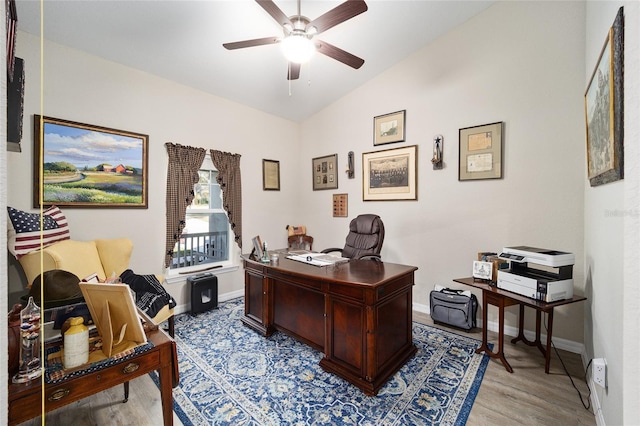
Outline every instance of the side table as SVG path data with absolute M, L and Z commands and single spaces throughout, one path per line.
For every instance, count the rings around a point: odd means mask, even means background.
M 519 304 L 519 326 L 518 335 L 510 341 L 514 344 L 521 341 L 530 346 L 536 346 L 541 352 L 545 358 L 545 373 L 549 373 L 551 350 L 554 307 L 560 306 L 586 300 L 586 297 L 580 296 L 553 302 L 544 302 L 514 293 L 476 280 L 472 277 L 455 279 L 452 281 L 483 290 L 483 318 L 482 343 L 475 353 L 485 352 L 490 357 L 500 359 L 508 372 L 512 373 L 513 369 L 504 357 L 504 307 Z M 487 309 L 488 303 L 498 307 L 499 313 L 498 352 L 490 352 L 487 341 Z M 527 340 L 524 335 L 524 307 L 529 307 L 536 310 L 536 334 L 534 342 Z M 542 313 L 546 313 L 548 317 L 546 347 L 541 344 L 541 323 Z

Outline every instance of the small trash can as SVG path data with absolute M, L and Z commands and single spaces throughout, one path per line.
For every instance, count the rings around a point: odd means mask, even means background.
M 217 307 L 218 303 L 218 282 L 217 277 L 211 273 L 202 273 L 188 278 L 187 281 L 190 287 L 191 297 L 191 314 L 194 315 Z

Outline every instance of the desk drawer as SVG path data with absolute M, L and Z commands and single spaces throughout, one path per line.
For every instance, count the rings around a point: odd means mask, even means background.
M 98 392 L 120 384 L 154 370 L 160 364 L 159 353 L 156 349 L 132 359 L 105 369 L 101 370 L 54 385 L 45 385 L 45 410 L 49 411 L 94 394 Z M 41 398 L 38 386 L 34 386 L 34 392 L 26 392 L 16 399 L 10 400 L 9 407 L 9 423 L 11 424 L 40 415 Z

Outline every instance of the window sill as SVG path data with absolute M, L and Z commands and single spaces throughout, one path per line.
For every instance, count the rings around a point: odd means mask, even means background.
M 240 268 L 239 265 L 225 265 L 218 268 L 214 268 L 209 270 L 199 271 L 194 271 L 186 273 L 180 273 L 176 271 L 172 271 L 165 274 L 165 280 L 168 285 L 184 281 L 191 276 L 203 273 L 211 273 L 216 275 L 233 272 L 237 271 Z

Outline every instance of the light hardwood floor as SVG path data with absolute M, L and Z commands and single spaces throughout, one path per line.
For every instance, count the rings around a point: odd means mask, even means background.
M 538 349 L 520 343 L 513 345 L 506 337 L 505 350 L 506 358 L 514 369 L 514 373 L 508 373 L 499 360 L 491 359 L 468 420 L 467 425 L 596 425 L 592 411 L 584 408 L 579 397 L 555 352 L 552 356 L 549 375 L 544 373 L 544 359 Z M 123 386 L 116 387 L 47 414 L 46 426 L 86 426 L 119 425 L 154 426 L 162 424 L 162 414 L 159 391 L 149 376 L 146 375 L 131 381 L 129 402 L 122 404 Z M 588 388 L 584 380 L 584 371 L 580 355 L 560 350 L 560 355 L 580 392 L 585 403 L 589 405 Z M 414 313 L 414 321 L 433 325 L 429 315 Z M 472 337 L 481 339 L 481 328 L 467 333 Z M 42 425 L 39 418 L 22 424 L 28 426 Z M 489 332 L 489 341 L 497 342 L 496 333 Z M 464 331 L 442 327 L 456 333 L 465 335 Z M 174 425 L 182 425 L 174 412 Z

